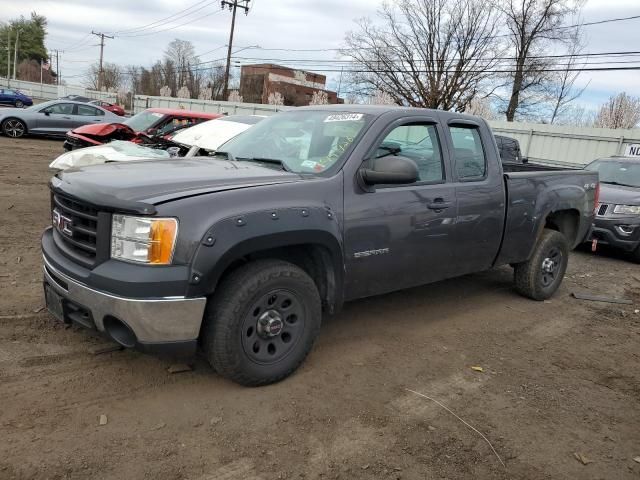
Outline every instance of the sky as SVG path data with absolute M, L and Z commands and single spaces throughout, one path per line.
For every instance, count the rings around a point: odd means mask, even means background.
M 49 23 L 46 48 L 62 50 L 60 63 L 62 76 L 70 84 L 82 84 L 82 75 L 99 56 L 98 39 L 90 31 L 115 33 L 116 38 L 106 40 L 104 60 L 122 65 L 133 64 L 149 66 L 162 57 L 166 45 L 175 38 L 192 41 L 202 61 L 225 60 L 231 17 L 229 10 L 221 10 L 219 1 L 175 0 L 101 0 L 23 0 L 4 2 L 0 15 L 0 21 L 6 21 L 34 11 L 45 16 Z M 251 9 L 248 15 L 241 14 L 237 17 L 233 50 L 241 63 L 255 63 L 254 59 L 315 60 L 336 60 L 335 49 L 341 47 L 346 32 L 354 29 L 356 19 L 373 16 L 381 2 L 377 0 L 250 0 Z M 588 109 L 594 109 L 611 95 L 624 91 L 639 96 L 640 71 L 619 72 L 583 72 L 577 83 L 587 88 L 578 102 Z M 585 27 L 586 53 L 640 50 L 640 19 Z M 581 14 L 584 22 L 640 15 L 640 0 L 587 0 Z M 337 89 L 340 73 L 327 73 L 329 87 Z M 167 23 L 158 21 L 190 7 L 194 7 Z M 318 50 L 310 52 L 266 51 L 277 48 Z M 237 51 L 249 46 L 259 46 L 263 49 L 252 48 Z

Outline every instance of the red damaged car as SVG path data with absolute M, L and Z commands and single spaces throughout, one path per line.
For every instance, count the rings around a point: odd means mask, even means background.
M 99 124 L 88 124 L 67 132 L 63 148 L 68 151 L 81 148 L 103 144 L 115 140 L 123 140 L 143 144 L 160 140 L 168 137 L 176 131 L 202 122 L 220 117 L 220 114 L 197 112 L 179 109 L 157 108 L 150 108 L 127 119 L 121 123 Z

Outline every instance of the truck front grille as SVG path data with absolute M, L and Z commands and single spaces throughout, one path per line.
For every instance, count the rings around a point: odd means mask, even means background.
M 95 207 L 55 192 L 52 196 L 52 218 L 54 230 L 54 238 L 63 251 L 74 260 L 86 266 L 94 266 L 98 250 L 98 227 L 100 213 Z

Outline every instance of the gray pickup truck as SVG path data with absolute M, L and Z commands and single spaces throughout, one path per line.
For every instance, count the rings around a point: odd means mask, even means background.
M 302 363 L 319 332 L 323 312 L 335 313 L 348 301 L 507 265 L 513 266 L 516 291 L 535 300 L 547 299 L 558 289 L 566 269 L 570 250 L 585 239 L 591 228 L 598 189 L 598 175 L 594 172 L 519 165 L 502 167 L 493 135 L 485 120 L 457 113 L 400 107 L 337 105 L 299 108 L 273 115 L 225 144 L 212 157 L 110 164 L 68 170 L 57 174 L 50 182 L 53 226 L 43 233 L 44 285 L 48 308 L 56 318 L 99 331 L 122 345 L 144 351 L 192 354 L 199 348 L 217 372 L 244 385 L 263 385 L 285 378 Z

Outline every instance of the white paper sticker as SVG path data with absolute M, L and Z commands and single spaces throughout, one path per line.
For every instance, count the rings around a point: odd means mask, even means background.
M 301 167 L 313 169 L 317 164 L 317 162 L 309 160 L 306 160 L 301 163 Z
M 164 114 L 157 112 L 151 112 L 151 115 L 155 117 L 158 117 L 159 118 L 164 116 Z
M 332 122 L 351 121 L 355 121 L 360 120 L 363 116 L 363 114 L 353 113 L 344 113 L 340 114 L 336 114 L 330 115 L 323 121 L 325 122 Z

